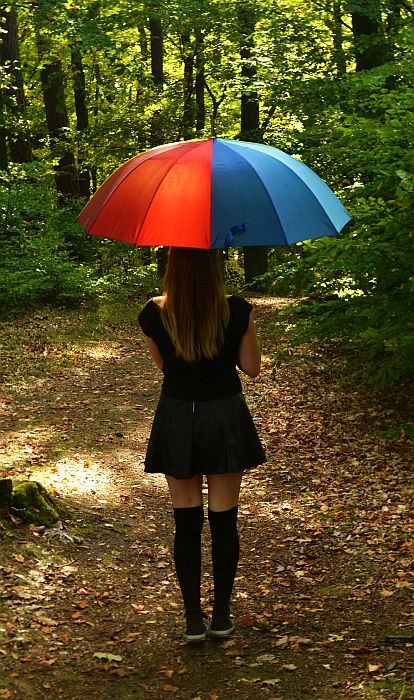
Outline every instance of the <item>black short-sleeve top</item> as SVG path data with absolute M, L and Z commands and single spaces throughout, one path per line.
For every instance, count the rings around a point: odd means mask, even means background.
M 241 383 L 236 367 L 238 360 L 239 347 L 242 337 L 247 330 L 252 305 L 241 297 L 233 295 L 228 298 L 230 317 L 225 333 L 224 342 L 218 355 L 212 360 L 203 359 L 193 362 L 187 362 L 183 358 L 177 357 L 173 343 L 162 322 L 160 307 L 152 300 L 148 301 L 139 314 L 138 320 L 144 334 L 154 340 L 163 359 L 163 377 L 162 394 L 174 398 L 187 399 L 195 401 L 216 399 L 237 394 L 242 391 Z

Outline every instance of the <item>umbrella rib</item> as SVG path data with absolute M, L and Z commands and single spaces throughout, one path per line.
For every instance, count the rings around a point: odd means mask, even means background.
M 187 155 L 188 150 L 173 161 L 165 172 L 162 178 L 155 189 L 149 201 L 146 211 L 144 215 L 138 232 L 135 237 L 133 245 L 137 245 L 137 240 L 140 232 L 144 224 L 149 211 L 152 204 L 158 192 L 158 191 L 171 169 L 183 158 Z M 200 141 L 194 144 L 194 150 L 205 143 L 204 141 Z M 178 143 L 186 143 L 185 141 Z

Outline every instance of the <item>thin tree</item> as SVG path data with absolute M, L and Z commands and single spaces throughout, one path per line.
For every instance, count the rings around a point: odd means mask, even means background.
M 254 2 L 245 2 L 238 7 L 238 19 L 240 38 L 241 73 L 242 81 L 241 106 L 241 122 L 240 139 L 247 141 L 256 141 L 261 139 L 259 101 L 255 83 L 257 75 L 257 67 L 254 55 L 255 43 L 254 37 L 257 18 Z M 266 273 L 268 268 L 267 250 L 264 246 L 243 248 L 244 260 L 244 270 L 245 282 L 253 286 L 256 278 Z
M 148 19 L 148 23 L 150 34 L 150 44 L 151 74 L 153 83 L 157 90 L 162 90 L 165 82 L 164 69 L 164 37 L 162 20 L 163 0 L 147 0 Z M 160 109 L 155 109 L 150 120 L 150 145 L 153 147 L 158 145 L 163 141 L 162 130 L 160 121 L 161 113 Z M 162 278 L 166 268 L 168 257 L 168 252 L 167 248 L 159 247 L 156 251 L 157 266 L 159 277 Z M 143 256 L 144 263 L 151 263 L 151 253 L 150 249 L 145 249 Z
M 350 3 L 353 36 L 354 52 L 356 67 L 356 71 L 368 70 L 384 64 L 390 57 L 389 46 L 385 36 L 381 15 L 381 7 L 380 0 L 355 0 Z
M 4 99 L 3 92 L 4 91 L 0 90 L 0 170 L 8 170 L 9 165 L 7 143 L 6 113 L 5 112 Z
M 150 37 L 151 71 L 153 81 L 155 86 L 162 88 L 164 81 L 164 47 L 163 30 L 161 17 L 162 7 L 162 0 L 147 0 Z
M 195 56 L 195 89 L 196 111 L 196 131 L 199 136 L 202 133 L 205 127 L 205 118 L 206 114 L 205 105 L 205 70 L 204 47 L 204 37 L 203 33 L 200 29 L 196 29 Z
M 332 23 L 333 45 L 333 57 L 336 67 L 336 73 L 338 78 L 342 78 L 346 75 L 347 69 L 346 55 L 343 46 L 343 28 L 342 11 L 341 0 L 334 0 L 332 10 L 333 18 Z
M 53 44 L 49 30 L 49 25 L 51 20 L 47 4 L 43 0 L 39 0 L 35 14 L 35 22 L 36 42 L 40 66 L 40 75 L 46 119 L 52 153 L 56 156 L 58 160 L 55 170 L 55 179 L 58 199 L 62 204 L 80 193 L 74 154 L 70 136 L 70 126 L 66 104 L 64 74 L 59 52 L 53 49 Z
M 9 7 L 1 10 L 0 19 L 0 25 L 2 29 L 0 51 L 0 61 L 8 76 L 7 85 L 3 92 L 3 100 L 4 108 L 9 115 L 8 125 L 6 131 L 11 162 L 26 163 L 33 160 L 31 141 L 24 122 L 26 115 L 26 107 L 24 87 L 20 61 L 18 38 L 18 19 L 16 9 Z
M 184 84 L 182 126 L 182 131 L 180 135 L 185 140 L 192 138 L 194 134 L 195 111 L 194 106 L 194 98 L 195 90 L 194 77 L 195 57 L 194 46 L 191 37 L 190 29 L 186 29 L 180 33 L 181 47 L 181 53 L 184 66 L 183 83 Z
M 86 93 L 85 76 L 81 50 L 78 43 L 74 42 L 71 47 L 71 63 L 74 91 L 74 97 L 76 117 L 76 128 L 80 138 L 80 143 L 78 149 L 78 174 L 80 194 L 86 198 L 90 197 L 90 174 L 88 168 L 83 165 L 83 145 L 82 141 L 86 134 L 89 126 L 89 120 Z

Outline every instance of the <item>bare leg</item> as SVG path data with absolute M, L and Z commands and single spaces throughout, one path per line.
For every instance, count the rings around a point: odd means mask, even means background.
M 184 508 L 202 505 L 202 475 L 197 475 L 189 479 L 177 479 L 170 476 L 166 476 L 172 502 L 174 508 Z
M 238 505 L 240 488 L 242 479 L 242 473 L 229 473 L 227 474 L 207 475 L 208 491 L 208 504 L 209 510 L 217 512 L 228 510 Z

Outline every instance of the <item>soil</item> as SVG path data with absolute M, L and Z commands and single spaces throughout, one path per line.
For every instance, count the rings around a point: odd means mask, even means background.
M 245 392 L 267 452 L 268 462 L 245 475 L 240 506 L 241 557 L 232 606 L 237 632 L 228 640 L 189 645 L 183 639 L 183 614 L 171 556 L 173 521 L 164 477 L 143 474 L 145 446 L 160 388 L 160 377 L 153 368 L 135 324 L 107 319 L 105 335 L 81 313 L 46 310 L 32 317 L 2 324 L 4 395 L 0 404 L 2 425 L 0 477 L 29 478 L 44 483 L 62 511 L 62 520 L 50 527 L 6 522 L 0 528 L 0 699 L 124 700 L 176 698 L 180 700 L 338 700 L 344 698 L 402 700 L 414 699 L 414 650 L 413 443 L 403 425 L 414 415 L 413 398 L 408 388 L 384 394 L 342 384 L 342 361 L 328 348 L 305 348 L 274 372 L 271 355 L 279 341 L 274 312 L 291 302 L 277 299 L 254 299 L 265 364 L 260 378 L 243 380 Z M 203 601 L 206 613 L 211 612 L 212 584 L 208 525 L 204 529 Z

